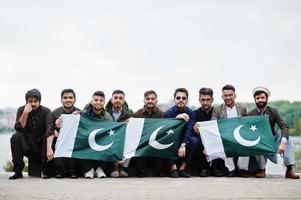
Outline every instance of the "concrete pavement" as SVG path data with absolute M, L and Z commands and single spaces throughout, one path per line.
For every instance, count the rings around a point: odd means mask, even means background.
M 126 200 L 143 199 L 179 199 L 184 200 L 217 199 L 301 199 L 301 180 L 290 180 L 286 179 L 282 176 L 277 175 L 269 176 L 263 179 L 249 178 L 214 178 L 216 177 L 201 178 L 197 177 L 172 179 L 173 178 L 123 178 L 115 179 L 111 178 L 101 179 L 59 179 L 52 178 L 46 180 L 38 178 L 34 178 L 25 176 L 23 179 L 13 180 L 8 180 L 10 173 L 0 174 L 0 200 L 17 200 L 32 199 L 47 200 L 51 199 L 60 200 L 76 199 L 80 200 L 93 199 Z

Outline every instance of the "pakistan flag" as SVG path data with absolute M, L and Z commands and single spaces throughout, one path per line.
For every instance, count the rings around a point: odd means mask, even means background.
M 132 118 L 127 123 L 111 122 L 88 117 L 84 115 L 62 115 L 62 125 L 55 149 L 55 157 L 71 157 L 75 158 L 108 161 L 114 162 L 128 159 L 132 157 L 149 156 L 173 159 L 177 159 L 177 152 L 181 135 L 185 125 L 185 121 L 174 119 L 154 119 Z
M 271 128 L 267 116 L 250 116 L 248 117 L 240 117 L 227 119 L 207 121 L 203 122 L 198 122 L 200 126 L 200 135 L 205 149 L 208 155 L 207 159 L 210 161 L 217 158 L 221 158 L 239 156 L 266 155 L 274 154 L 277 151 L 272 134 Z

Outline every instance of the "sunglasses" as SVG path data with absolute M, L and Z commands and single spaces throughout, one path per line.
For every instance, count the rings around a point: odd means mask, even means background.
M 187 97 L 182 97 L 178 96 L 174 99 L 178 100 L 182 99 L 183 100 L 187 100 Z

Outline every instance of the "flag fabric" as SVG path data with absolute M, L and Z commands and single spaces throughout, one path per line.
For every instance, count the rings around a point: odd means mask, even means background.
M 185 126 L 185 122 L 183 120 L 173 119 L 156 119 L 130 118 L 128 122 L 111 122 L 88 117 L 84 115 L 62 115 L 62 125 L 55 149 L 55 157 L 71 157 L 76 158 L 98 160 L 115 162 L 128 159 L 132 157 L 151 156 L 172 159 L 177 159 L 177 151 L 179 146 L 181 135 Z
M 85 115 L 62 115 L 62 126 L 60 130 L 59 136 L 55 148 L 55 157 L 71 157 L 75 158 L 96 160 L 109 161 L 117 161 L 121 159 L 123 154 L 123 149 L 125 133 L 125 123 L 117 122 L 113 122 L 101 120 L 96 118 L 92 118 Z
M 266 155 L 270 155 L 276 153 L 277 149 L 273 139 L 272 132 L 269 121 L 267 116 L 251 116 L 247 117 L 241 117 L 226 119 L 198 122 L 199 126 L 200 134 L 203 144 L 208 156 L 207 158 L 208 162 L 217 158 L 222 158 L 240 156 Z
M 164 119 L 146 118 L 148 119 L 140 118 L 130 118 L 129 122 L 126 129 L 126 136 L 124 150 L 124 160 L 133 157 L 139 157 L 146 156 L 166 158 L 174 160 L 177 159 L 177 153 L 179 146 L 181 136 L 185 123 L 183 120 L 173 119 Z

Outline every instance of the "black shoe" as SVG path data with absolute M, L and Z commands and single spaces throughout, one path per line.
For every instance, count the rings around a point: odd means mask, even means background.
M 223 177 L 224 175 L 225 174 L 221 171 L 216 169 L 214 169 L 212 174 L 214 175 L 212 176 L 219 177 Z
M 210 174 L 209 173 L 207 169 L 203 169 L 202 171 L 201 169 L 199 176 L 202 177 L 206 177 Z
M 77 179 L 79 177 L 75 174 L 70 174 L 70 176 L 68 176 L 72 179 Z
M 22 172 L 18 172 L 20 173 L 15 173 L 11 176 L 8 178 L 11 180 L 20 179 L 18 178 L 23 178 L 23 176 Z
M 227 174 L 227 177 L 235 177 L 236 173 L 235 175 L 235 170 L 231 171 Z
M 61 178 L 63 178 L 65 177 L 61 174 L 59 173 L 54 176 L 59 179 Z
M 173 169 L 175 170 L 171 170 L 170 175 L 170 177 L 174 178 L 178 178 L 179 177 L 179 173 L 178 173 L 177 169 Z
M 45 179 L 49 179 L 50 177 L 47 173 L 42 171 L 41 174 L 41 178 Z
M 165 174 L 160 170 L 157 171 L 157 176 L 160 177 L 165 177 Z
M 142 178 L 146 176 L 146 174 L 145 170 L 142 170 L 138 173 L 138 177 Z
M 179 171 L 179 174 L 181 177 L 190 178 L 190 172 L 189 174 L 186 170 L 183 170 Z
M 248 171 L 244 170 L 239 170 L 238 172 L 238 176 L 241 177 L 247 178 L 250 177 L 250 173 Z

